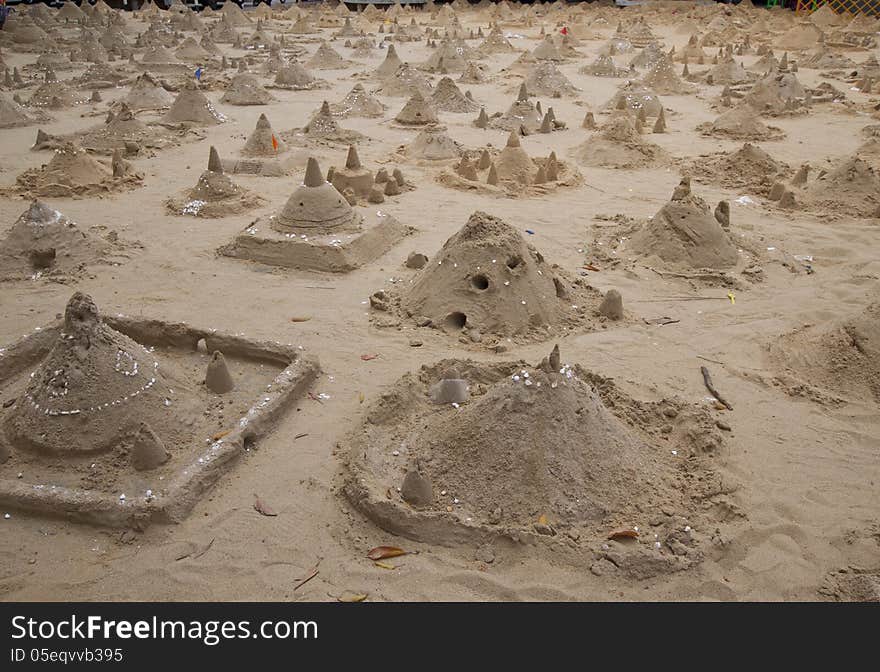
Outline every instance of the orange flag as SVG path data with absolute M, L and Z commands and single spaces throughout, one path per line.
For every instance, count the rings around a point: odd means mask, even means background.
M 273 133 L 271 138 L 272 142 L 273 149 L 277 152 L 278 147 L 278 143 L 276 138 Z

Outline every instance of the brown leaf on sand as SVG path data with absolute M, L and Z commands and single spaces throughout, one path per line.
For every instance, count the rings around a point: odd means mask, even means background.
M 279 515 L 276 511 L 263 502 L 259 496 L 255 494 L 255 501 L 253 506 L 256 511 L 262 515 L 271 517 Z
M 379 357 L 379 355 L 377 354 L 362 354 L 360 358 L 364 361 L 370 361 Z
M 311 316 L 295 316 L 290 318 L 290 321 L 294 323 L 299 323 L 306 322 L 311 320 Z
M 634 539 L 638 538 L 639 534 L 637 530 L 631 529 L 620 529 L 612 532 L 608 535 L 608 539 L 612 540 L 623 539 Z
M 211 436 L 213 441 L 217 441 L 222 438 L 229 434 L 230 434 L 231 430 L 227 430 L 223 431 L 220 431 Z
M 389 546 L 379 546 L 369 551 L 367 555 L 368 558 L 374 561 L 406 555 L 407 552 L 397 547 Z

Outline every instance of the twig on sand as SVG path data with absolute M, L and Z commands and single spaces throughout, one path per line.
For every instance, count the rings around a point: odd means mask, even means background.
M 293 591 L 297 590 L 317 576 L 319 572 L 318 567 L 320 563 L 320 559 L 319 561 L 309 575 L 305 578 L 301 580 L 294 586 Z
M 688 279 L 702 279 L 723 280 L 727 279 L 726 274 L 722 273 L 709 271 L 705 272 L 690 274 L 666 271 L 662 271 L 648 265 L 647 268 L 662 277 L 672 277 Z
M 714 387 L 708 370 L 705 366 L 701 366 L 701 371 L 704 381 L 704 383 L 707 389 L 717 401 L 723 405 L 729 410 L 733 410 L 732 405 L 723 398 Z

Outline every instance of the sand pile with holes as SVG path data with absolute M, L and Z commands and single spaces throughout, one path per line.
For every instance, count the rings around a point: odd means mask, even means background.
M 131 165 L 115 153 L 110 167 L 95 159 L 82 148 L 72 143 L 65 142 L 56 151 L 49 163 L 41 167 L 28 170 L 18 176 L 17 181 L 20 190 L 32 196 L 68 197 L 75 196 L 86 196 L 106 192 L 126 190 L 138 186 L 142 183 L 143 176 L 132 169 Z
M 857 217 L 872 218 L 880 217 L 880 176 L 876 170 L 858 156 L 851 156 L 834 169 L 807 183 L 796 199 L 804 202 L 809 208 L 836 214 L 843 214 Z
M 160 85 L 157 80 L 148 73 L 144 73 L 136 79 L 129 92 L 123 100 L 133 111 L 166 109 L 170 107 L 174 101 L 174 96 Z
M 445 126 L 431 125 L 422 130 L 416 138 L 402 149 L 402 154 L 409 159 L 429 161 L 443 161 L 458 158 L 462 152 L 461 147 L 448 134 Z
M 221 100 L 222 103 L 241 106 L 258 105 L 266 105 L 275 100 L 274 96 L 262 86 L 258 78 L 253 75 L 246 73 L 240 73 L 234 77 L 228 86 Z
M 0 279 L 31 277 L 37 274 L 44 276 L 72 276 L 83 270 L 86 265 L 100 261 L 102 257 L 116 247 L 114 243 L 100 239 L 81 229 L 72 221 L 60 212 L 40 201 L 33 201 L 29 207 L 16 221 L 0 243 Z
M 166 445 L 175 445 L 179 436 L 186 433 L 185 426 L 178 413 L 196 381 L 184 382 L 178 373 L 141 345 L 104 324 L 93 299 L 77 291 L 66 306 L 63 330 L 53 348 L 35 371 L 25 391 L 5 420 L 3 428 L 6 438 L 14 448 L 43 453 L 82 456 L 110 450 L 122 442 L 143 423 Z M 171 388 L 175 403 L 166 404 Z
M 462 228 L 448 240 L 403 293 L 400 300 L 400 309 L 419 323 L 427 319 L 436 327 L 453 333 L 478 331 L 482 337 L 539 336 L 551 327 L 577 323 L 585 316 L 585 309 L 598 300 L 598 293 L 573 282 L 559 269 L 546 262 L 544 258 L 517 230 L 498 218 L 479 211 L 473 214 Z
M 770 347 L 770 353 L 777 368 L 802 380 L 808 384 L 823 387 L 863 403 L 870 400 L 880 404 L 880 302 L 874 301 L 855 313 L 834 321 L 802 327 L 774 341 Z

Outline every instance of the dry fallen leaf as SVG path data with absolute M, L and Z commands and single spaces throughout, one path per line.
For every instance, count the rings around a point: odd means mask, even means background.
M 224 430 L 226 431 L 222 431 L 215 433 L 212 437 L 212 441 L 217 441 L 222 438 L 229 434 L 230 434 L 231 430 Z
M 369 361 L 377 358 L 380 356 L 377 354 L 365 354 L 360 356 L 363 361 Z
M 364 402 L 365 398 L 365 396 L 363 392 L 359 392 L 358 395 L 358 399 L 360 404 L 362 404 Z
M 259 496 L 255 495 L 254 509 L 262 515 L 267 516 L 273 517 L 279 515 L 272 508 L 267 505 L 261 500 Z
M 624 539 L 629 538 L 633 539 L 638 538 L 639 534 L 636 530 L 632 529 L 620 529 L 612 532 L 608 535 L 608 539 L 614 540 L 617 539 Z
M 361 594 L 347 593 L 338 597 L 336 601 L 343 602 L 363 602 L 368 596 L 365 594 Z
M 374 561 L 374 565 L 380 568 L 388 570 L 393 570 L 398 567 L 392 564 L 379 561 Z
M 406 555 L 407 552 L 397 547 L 389 546 L 379 546 L 369 551 L 367 555 L 368 558 L 375 561 L 390 558 Z
M 295 316 L 290 318 L 290 321 L 295 323 L 299 323 L 304 322 L 311 320 L 311 316 Z
M 542 514 L 538 519 L 538 524 L 546 526 L 547 524 L 548 526 L 548 520 L 546 516 L 547 515 Z

